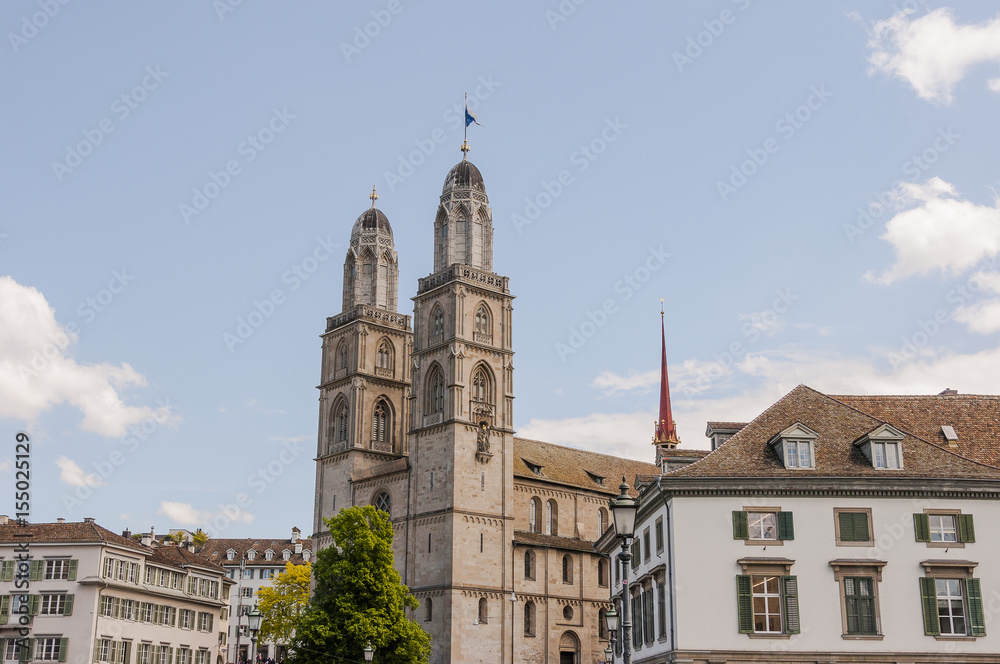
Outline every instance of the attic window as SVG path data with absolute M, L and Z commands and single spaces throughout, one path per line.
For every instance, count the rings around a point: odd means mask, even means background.
M 265 552 L 265 560 L 269 561 L 272 560 L 272 559 L 274 555 L 274 551 L 268 548 Z
M 247 559 L 251 561 L 254 560 L 256 553 L 254 550 L 251 549 L 247 551 Z
M 282 552 L 282 556 L 283 560 L 287 561 L 291 558 L 291 553 L 288 549 L 284 549 Z
M 815 452 L 814 445 L 817 434 L 807 427 L 800 423 L 796 423 L 776 435 L 768 442 L 778 455 L 786 469 L 806 470 L 815 468 Z
M 542 475 L 542 466 L 538 464 L 534 463 L 522 458 L 522 459 L 528 468 L 533 474 L 538 475 Z
M 311 555 L 311 551 L 307 549 L 304 549 L 302 553 L 303 560 L 307 562 L 310 560 Z
M 590 478 L 598 485 L 604 486 L 604 480 L 605 478 L 589 471 L 585 471 Z
M 906 436 L 897 429 L 888 424 L 883 424 L 856 441 L 854 445 L 860 448 L 862 452 L 871 464 L 873 468 L 891 470 L 903 468 L 902 440 Z
M 958 436 L 953 426 L 947 425 L 942 425 L 941 428 L 942 433 L 949 444 L 949 446 L 953 447 L 957 445 Z
M 235 556 L 235 550 L 231 549 L 228 549 L 226 553 L 226 559 L 230 561 L 234 560 Z

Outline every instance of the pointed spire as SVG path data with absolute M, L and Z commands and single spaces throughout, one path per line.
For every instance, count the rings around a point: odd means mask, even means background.
M 376 191 L 375 185 L 373 185 L 372 192 L 369 197 L 372 201 L 371 208 L 374 209 L 376 205 L 376 201 L 379 197 Z
M 659 416 L 655 424 L 653 443 L 660 445 L 665 445 L 671 448 L 676 447 L 680 442 L 676 432 L 675 424 L 672 418 L 672 412 L 670 400 L 666 350 L 665 343 L 665 326 L 663 301 L 661 297 L 661 336 L 662 348 Z

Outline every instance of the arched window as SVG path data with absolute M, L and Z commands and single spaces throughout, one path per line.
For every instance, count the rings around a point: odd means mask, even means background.
M 265 560 L 269 561 L 273 559 L 274 551 L 268 548 L 265 552 Z
M 480 624 L 484 624 L 488 623 L 488 603 L 486 598 L 480 598 L 478 605 L 478 620 Z
M 444 403 L 445 387 L 443 375 L 439 367 L 434 367 L 428 380 L 428 386 L 429 398 L 427 401 L 427 414 L 438 413 L 444 411 Z
M 541 500 L 537 497 L 533 497 L 529 504 L 529 532 L 534 533 L 541 533 Z
M 608 574 L 607 561 L 603 558 L 598 560 L 597 577 L 599 586 L 608 586 Z
M 252 549 L 251 549 L 247 551 L 247 560 L 251 561 L 255 559 L 256 553 L 257 552 Z
M 392 368 L 393 364 L 393 348 L 391 343 L 387 340 L 382 340 L 377 351 L 376 366 L 377 368 L 387 370 Z
M 531 580 L 535 579 L 535 553 L 530 549 L 525 552 L 524 561 L 524 578 L 527 580 Z
M 490 376 L 488 372 L 484 367 L 480 366 L 473 372 L 472 381 L 472 397 L 474 401 L 484 403 L 492 403 L 492 393 Z
M 382 491 L 375 496 L 372 504 L 378 509 L 391 515 L 391 501 L 390 496 L 387 491 Z
M 425 601 L 425 614 L 424 618 L 425 622 L 431 621 L 433 616 L 433 603 L 431 598 L 427 598 Z
M 443 311 L 439 306 L 435 306 L 431 316 L 432 325 L 431 323 L 432 336 L 433 335 L 443 334 L 444 328 L 444 316 Z
M 344 442 L 348 441 L 349 435 L 349 413 L 346 401 L 342 398 L 337 400 L 331 408 L 328 436 L 331 444 Z
M 558 535 L 558 509 L 556 501 L 551 499 L 547 501 L 545 508 L 545 529 L 544 534 L 553 536 Z
M 598 620 L 599 640 L 609 640 L 609 632 L 607 626 L 607 622 L 606 618 L 607 610 L 602 608 L 599 612 Z
M 348 347 L 346 342 L 341 341 L 337 350 L 337 370 L 346 370 L 348 366 Z
M 569 554 L 563 555 L 562 564 L 562 579 L 564 584 L 573 584 L 573 562 L 572 558 Z
M 485 304 L 481 304 L 478 308 L 475 315 L 475 322 L 474 331 L 479 334 L 488 335 L 492 334 L 491 317 L 490 312 Z
M 603 534 L 607 526 L 607 511 L 603 508 L 599 508 L 598 513 L 598 537 Z
M 524 610 L 524 636 L 535 636 L 535 607 L 534 602 L 529 601 L 525 603 Z
M 391 425 L 390 418 L 390 411 L 387 403 L 383 400 L 379 400 L 376 405 L 373 412 L 372 440 L 376 442 L 388 442 L 390 439 L 390 429 Z

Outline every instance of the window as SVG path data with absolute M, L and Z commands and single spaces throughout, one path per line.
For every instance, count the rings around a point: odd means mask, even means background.
M 442 309 L 436 306 L 432 314 L 432 335 L 436 335 L 443 334 L 444 322 L 444 315 Z
M 944 546 L 963 547 L 967 543 L 975 543 L 975 532 L 972 514 L 962 514 L 956 511 L 928 510 L 923 513 L 913 515 L 915 538 L 917 542 L 927 542 L 929 546 Z
M 653 591 L 651 587 L 647 586 L 642 591 L 644 629 L 645 643 L 652 644 L 654 637 L 654 623 L 653 600 Z
M 641 594 L 637 593 L 631 596 L 633 630 L 632 628 L 632 644 L 634 648 L 638 648 L 643 643 L 643 627 Z
M 531 580 L 535 579 L 535 555 L 533 551 L 529 549 L 524 553 L 524 578 L 527 580 Z
M 198 630 L 208 632 L 212 631 L 213 621 L 214 617 L 212 613 L 202 612 L 198 614 Z
M 387 340 L 383 340 L 378 346 L 376 362 L 376 367 L 380 369 L 387 370 L 392 369 L 393 363 L 393 349 L 391 343 Z
M 260 572 L 260 578 L 263 580 L 269 579 L 273 579 L 274 575 L 274 569 L 262 569 Z M 272 554 L 273 556 L 273 551 Z
M 837 546 L 874 546 L 871 522 L 871 509 L 848 509 L 834 508 Z
M 185 609 L 180 610 L 180 627 L 183 629 L 187 629 L 189 630 L 193 628 L 194 616 L 194 611 Z
M 195 660 L 195 664 L 209 664 L 210 660 L 210 652 L 207 650 L 198 650 L 196 654 Z
M 574 613 L 572 606 L 566 605 L 563 609 L 563 616 L 564 620 L 569 621 L 573 619 Z
M 847 634 L 856 635 L 872 635 L 877 634 L 877 629 L 874 592 L 874 580 L 870 577 L 847 577 L 842 580 L 846 617 Z
M 607 628 L 606 620 L 607 610 L 603 608 L 599 610 L 598 621 L 598 634 L 599 640 L 605 641 L 609 639 L 609 632 Z
M 492 396 L 491 383 L 489 375 L 485 368 L 480 366 L 473 372 L 472 381 L 472 397 L 474 401 L 484 403 L 492 403 Z
M 602 535 L 606 529 L 607 519 L 607 511 L 603 508 L 599 508 L 598 513 L 598 536 Z
M 342 341 L 339 345 L 337 350 L 338 364 L 338 370 L 346 370 L 348 367 L 348 348 L 346 342 Z
M 540 512 L 541 502 L 539 498 L 533 497 L 529 504 L 529 532 L 533 533 L 537 533 L 541 532 L 540 521 L 541 516 Z
M 484 624 L 488 623 L 488 604 L 486 598 L 480 598 L 478 605 L 478 620 L 480 624 Z
M 927 576 L 919 578 L 925 634 L 944 637 L 985 636 L 985 619 L 980 580 L 972 576 L 977 563 L 965 561 L 938 561 L 922 561 Z
M 796 423 L 772 437 L 768 442 L 782 461 L 785 469 L 810 469 L 815 468 L 815 456 L 813 446 L 817 434 L 801 423 Z
M 734 539 L 743 539 L 749 544 L 760 544 L 777 543 L 781 541 L 794 539 L 794 532 L 792 512 L 783 512 L 778 508 L 758 508 L 732 512 Z
M 191 664 L 191 653 L 190 649 L 186 648 L 178 648 L 176 655 L 175 664 Z
M 811 441 L 797 440 L 786 441 L 786 467 L 791 468 L 813 468 L 812 455 L 812 445 Z
M 389 438 L 389 409 L 387 404 L 384 400 L 380 400 L 376 405 L 373 414 L 372 439 L 377 442 L 388 442 Z
M 235 556 L 235 551 L 231 549 L 228 549 L 226 553 L 226 559 L 230 561 L 234 560 Z
M 554 536 L 558 534 L 558 507 L 556 501 L 551 499 L 546 502 L 545 511 L 545 530 L 544 534 Z
M 607 561 L 602 558 L 598 560 L 597 569 L 597 577 L 598 585 L 605 588 L 608 584 L 608 580 Z
M 36 638 L 35 649 L 35 660 L 50 661 L 65 661 L 66 651 L 66 647 L 68 639 L 56 637 Z
M 253 594 L 253 587 L 248 587 L 246 588 L 241 588 L 241 598 L 252 598 Z
M 40 615 L 72 615 L 73 600 L 74 596 L 65 594 L 41 594 L 40 611 Z
M 662 552 L 664 548 L 664 540 L 663 521 L 661 516 L 655 520 L 655 537 L 656 549 L 658 553 Z
M 658 637 L 662 639 L 666 637 L 667 626 L 666 625 L 666 599 L 665 586 L 661 578 L 656 584 L 657 598 Z
M 855 446 L 859 448 L 874 468 L 879 469 L 899 469 L 903 467 L 902 444 L 905 434 L 888 424 L 883 424 L 854 442 Z
M 901 467 L 899 449 L 899 443 L 895 442 L 871 442 L 873 466 L 876 468 L 889 469 L 897 469 Z
M 490 313 L 485 304 L 479 306 L 476 312 L 475 319 L 475 325 L 474 329 L 475 333 L 483 335 L 490 335 L 492 331 L 491 324 L 491 318 Z
M 264 552 L 265 554 L 265 560 L 269 561 L 273 559 L 274 554 L 274 550 L 268 549 Z
M 252 561 L 255 559 L 256 555 L 256 551 L 252 549 L 251 549 L 246 552 L 246 556 L 248 561 Z
M 425 623 L 431 621 L 433 616 L 433 603 L 431 598 L 427 598 L 425 601 L 425 618 L 424 616 Z
M 439 367 L 435 366 L 431 373 L 428 383 L 430 388 L 429 390 L 430 398 L 427 405 L 427 414 L 439 413 L 443 413 L 444 409 L 445 387 L 443 376 Z
M 55 560 L 49 560 L 45 561 L 45 567 L 44 578 L 47 580 L 76 580 L 77 562 L 79 561 L 67 559 L 57 559 Z
M 792 561 L 762 558 L 758 559 L 743 559 L 738 561 L 742 567 L 743 574 L 737 575 L 737 603 L 740 633 L 753 634 L 796 634 L 800 633 L 797 578 L 788 574 Z
M 562 557 L 562 580 L 564 584 L 573 584 L 573 558 L 567 554 Z
M 251 568 L 245 568 L 243 574 L 243 578 L 246 579 L 253 579 L 254 577 L 254 570 Z
M 311 552 L 309 549 L 305 549 L 302 553 L 302 557 L 304 561 L 308 562 L 310 560 L 311 556 Z
M 137 664 L 151 664 L 151 644 L 141 643 L 138 648 L 137 657 Z
M 648 526 L 643 532 L 643 539 L 644 561 L 648 563 L 651 557 L 650 536 L 650 530 Z
M 291 553 L 289 549 L 284 549 L 282 552 L 282 557 L 284 561 L 286 561 L 290 560 Z
M 391 500 L 388 492 L 383 491 L 376 495 L 373 503 L 376 508 L 389 514 L 391 514 Z
M 524 615 L 523 620 L 524 636 L 534 637 L 535 633 L 535 606 L 533 601 L 526 601 L 524 608 Z

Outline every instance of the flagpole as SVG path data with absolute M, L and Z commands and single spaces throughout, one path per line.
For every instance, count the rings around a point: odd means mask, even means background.
M 464 114 L 468 113 L 467 92 L 465 94 L 465 110 L 463 116 L 464 132 L 463 143 L 467 143 L 467 133 L 468 123 L 467 116 Z

